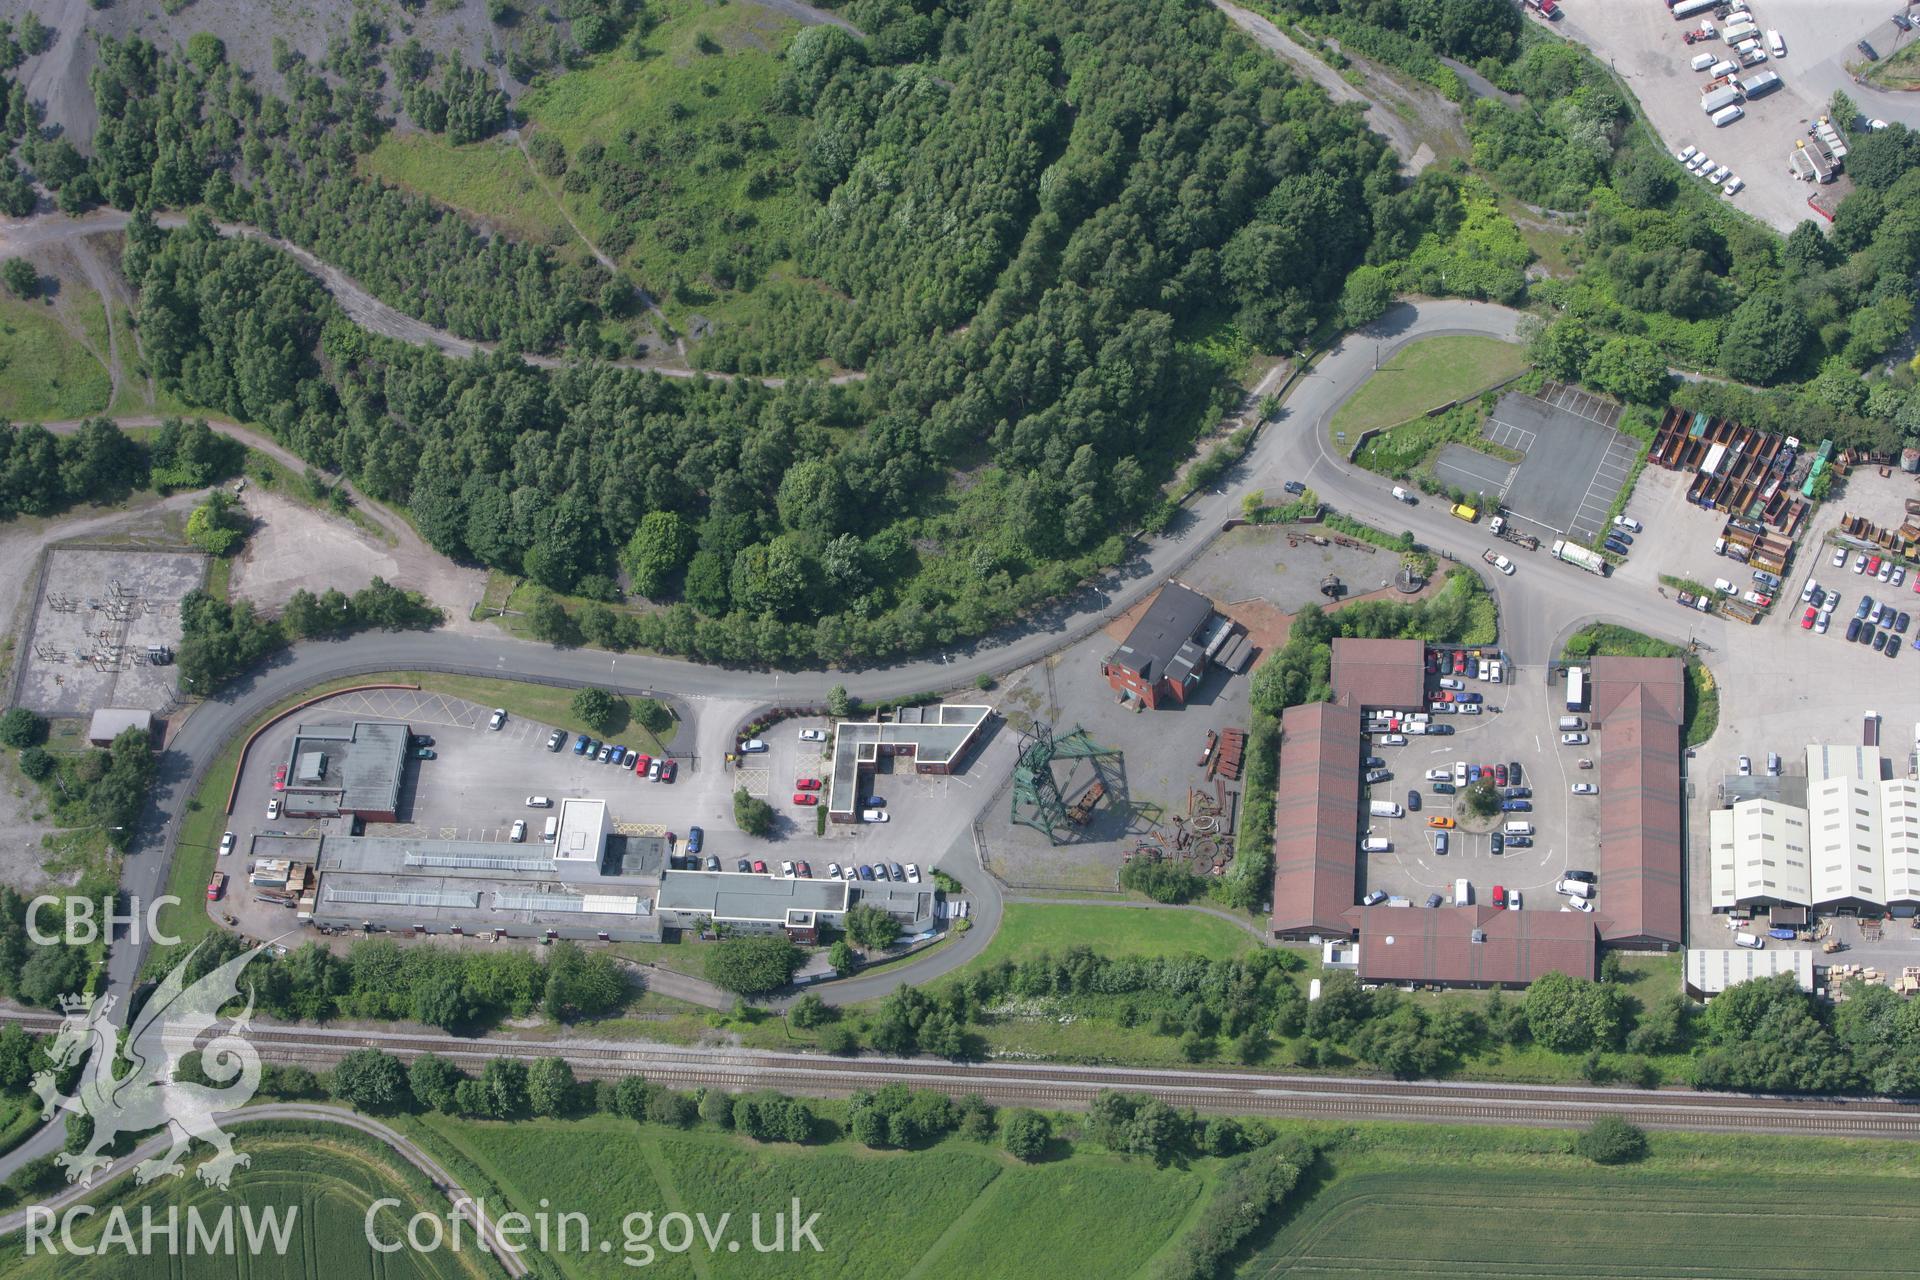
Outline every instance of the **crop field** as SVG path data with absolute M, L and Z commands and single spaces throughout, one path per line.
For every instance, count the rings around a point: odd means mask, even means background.
M 1336 444 L 1342 431 L 1349 446 L 1362 431 L 1398 424 L 1454 400 L 1471 395 L 1526 369 L 1525 349 L 1496 339 L 1473 336 L 1444 336 L 1410 343 L 1390 357 L 1334 415 L 1328 425 Z
M 1920 1221 L 1912 1151 L 1893 1143 L 1800 1142 L 1762 1138 L 1655 1134 L 1646 1165 L 1602 1169 L 1566 1154 L 1567 1138 L 1535 1131 L 1443 1130 L 1362 1126 L 1331 1152 L 1332 1175 L 1288 1216 L 1236 1274 L 1245 1280 L 1308 1276 L 1321 1280 L 1377 1280 L 1408 1276 L 1496 1276 L 1532 1280 L 1657 1280 L 1736 1275 L 1754 1280 L 1798 1280 L 1828 1274 L 1865 1280 L 1913 1274 L 1907 1245 Z M 1804 1174 L 1817 1167 L 1821 1176 L 1813 1195 Z
M 992 1148 L 955 1140 L 916 1152 L 872 1152 L 845 1142 L 812 1148 L 761 1145 L 709 1131 L 682 1132 L 603 1118 L 564 1123 L 481 1124 L 434 1117 L 424 1122 L 430 1142 L 446 1153 L 456 1171 L 473 1170 L 492 1193 L 525 1208 L 540 1201 L 586 1213 L 598 1234 L 635 1211 L 703 1213 L 710 1224 L 730 1213 L 727 1234 L 740 1248 L 657 1256 L 647 1273 L 673 1277 L 832 1277 L 836 1280 L 875 1280 L 1051 1276 L 1103 1280 L 1134 1274 L 1175 1235 L 1209 1183 L 1212 1160 L 1182 1170 L 1092 1153 L 1025 1167 Z M 787 1214 L 797 1199 L 803 1219 L 816 1212 L 821 1250 L 766 1256 L 752 1249 L 752 1215 L 761 1214 L 760 1240 L 771 1241 L 774 1214 Z M 550 1256 L 562 1274 L 584 1280 L 630 1274 L 617 1241 L 611 1256 L 592 1250 Z
M 424 1179 L 381 1147 L 367 1145 L 335 1128 L 309 1134 L 267 1133 L 243 1128 L 236 1133 L 237 1148 L 252 1157 L 251 1165 L 236 1174 L 227 1193 L 205 1187 L 191 1174 L 138 1189 L 127 1177 L 92 1202 L 103 1209 L 110 1204 L 125 1208 L 137 1246 L 143 1207 L 162 1222 L 169 1206 L 178 1206 L 182 1215 L 177 1256 L 169 1256 L 164 1243 L 148 1256 L 129 1256 L 118 1247 L 84 1259 L 42 1250 L 26 1257 L 22 1241 L 12 1239 L 0 1251 L 0 1272 L 14 1280 L 59 1280 L 79 1274 L 102 1280 L 438 1280 L 487 1280 L 505 1275 L 485 1254 L 472 1248 L 374 1255 L 362 1224 L 375 1199 L 396 1197 L 404 1207 L 383 1209 L 374 1227 L 384 1240 L 402 1239 L 406 1220 L 419 1211 L 445 1215 L 447 1204 L 426 1199 Z M 186 1254 L 186 1211 L 192 1205 L 211 1228 L 224 1208 L 233 1208 L 234 1251 L 213 1256 Z M 276 1253 L 270 1243 L 257 1257 L 247 1250 L 243 1210 L 294 1215 L 285 1253 Z M 91 1248 L 108 1228 L 103 1213 L 75 1228 L 76 1240 Z M 197 1146 L 190 1161 L 207 1155 L 206 1148 Z

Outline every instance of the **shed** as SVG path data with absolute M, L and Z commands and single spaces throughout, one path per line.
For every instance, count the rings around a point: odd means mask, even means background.
M 144 709 L 128 708 L 103 708 L 95 711 L 91 718 L 87 736 L 90 744 L 97 747 L 108 747 L 121 732 L 131 728 L 151 734 L 154 722 L 152 713 Z

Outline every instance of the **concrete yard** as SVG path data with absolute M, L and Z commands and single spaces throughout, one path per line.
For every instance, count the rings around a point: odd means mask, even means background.
M 14 703 L 51 717 L 83 717 L 104 706 L 162 711 L 172 703 L 177 690 L 177 667 L 148 663 L 148 645 L 177 648 L 180 638 L 179 601 L 205 581 L 206 557 L 196 552 L 65 546 L 48 549 L 43 558 L 40 589 L 20 652 Z
M 1378 890 L 1422 904 L 1432 892 L 1449 899 L 1455 879 L 1469 879 L 1477 902 L 1490 903 L 1493 885 L 1522 890 L 1525 910 L 1557 910 L 1565 901 L 1553 889 L 1567 867 L 1595 869 L 1599 797 L 1571 796 L 1572 783 L 1598 780 L 1598 770 L 1578 770 L 1579 758 L 1596 758 L 1598 746 L 1561 747 L 1555 721 L 1564 713 L 1563 686 L 1547 686 L 1542 669 L 1508 668 L 1506 682 L 1498 685 L 1468 679 L 1468 690 L 1482 693 L 1488 711 L 1479 716 L 1452 714 L 1440 718 L 1456 732 L 1446 737 L 1410 737 L 1406 746 L 1370 746 L 1395 776 L 1371 789 L 1371 798 L 1405 804 L 1409 790 L 1419 792 L 1422 808 L 1397 819 L 1362 817 L 1363 835 L 1391 839 L 1392 852 L 1363 855 L 1360 893 Z M 1455 760 L 1486 766 L 1521 763 L 1522 784 L 1532 789 L 1532 812 L 1500 814 L 1491 819 L 1470 819 L 1456 796 L 1435 794 L 1425 776 L 1428 769 L 1451 768 Z M 1493 855 L 1488 834 L 1510 821 L 1526 821 L 1534 827 L 1533 846 Z M 1437 855 L 1430 818 L 1452 816 L 1460 826 L 1447 832 L 1449 853 Z
M 1485 432 L 1491 441 L 1526 454 L 1504 491 L 1504 504 L 1525 530 L 1543 538 L 1565 536 L 1587 545 L 1597 540 L 1614 501 L 1631 470 L 1639 442 L 1615 429 L 1621 406 L 1571 387 L 1549 383 L 1539 398 L 1514 392 L 1500 398 Z
M 1726 44 L 1712 40 L 1688 47 L 1681 34 L 1698 20 L 1675 21 L 1660 3 L 1609 0 L 1563 5 L 1564 18 L 1553 25 L 1564 36 L 1585 43 L 1625 79 L 1670 152 L 1696 145 L 1745 180 L 1747 188 L 1726 200 L 1783 232 L 1815 215 L 1806 202 L 1813 188 L 1789 175 L 1788 153 L 1812 120 L 1823 114 L 1834 91 L 1844 90 L 1871 115 L 1920 125 L 1920 106 L 1907 95 L 1880 93 L 1856 84 L 1846 65 L 1860 60 L 1854 41 L 1869 37 L 1883 55 L 1891 51 L 1896 30 L 1886 17 L 1899 6 L 1876 0 L 1755 0 L 1750 9 L 1762 30 L 1779 29 L 1788 54 L 1751 69 L 1776 71 L 1784 82 L 1777 91 L 1745 105 L 1745 117 L 1724 128 L 1715 128 L 1699 106 L 1703 74 L 1692 71 L 1688 61 L 1696 51 L 1726 51 Z M 1702 181 L 1679 173 L 1680 182 Z

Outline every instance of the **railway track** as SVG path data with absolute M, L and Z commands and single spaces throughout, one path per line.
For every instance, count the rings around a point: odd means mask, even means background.
M 742 1091 L 770 1088 L 797 1095 L 833 1098 L 894 1082 L 960 1095 L 971 1093 L 997 1104 L 1068 1110 L 1086 1108 L 1102 1090 L 1142 1093 L 1197 1112 L 1308 1118 L 1557 1127 L 1582 1127 L 1598 1114 L 1611 1113 L 1643 1127 L 1716 1132 L 1768 1131 L 1820 1136 L 1920 1138 L 1920 1107 L 1881 1098 L 1803 1097 L 1566 1086 L 1292 1075 L 1245 1071 L 1189 1071 L 1034 1063 L 968 1062 L 870 1057 L 838 1058 L 807 1054 L 575 1040 L 464 1039 L 443 1035 L 344 1028 L 256 1025 L 246 1033 L 266 1062 L 326 1068 L 357 1049 L 377 1048 L 407 1061 L 429 1052 L 476 1071 L 489 1059 L 563 1057 L 581 1078 L 605 1080 L 637 1075 L 684 1089 L 703 1087 Z M 60 1019 L 48 1013 L 0 1009 L 0 1020 L 19 1022 L 38 1032 L 56 1030 Z

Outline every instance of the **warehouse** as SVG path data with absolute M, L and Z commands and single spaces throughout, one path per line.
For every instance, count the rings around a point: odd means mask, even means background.
M 1703 949 L 1687 950 L 1684 971 L 1686 992 L 1695 998 L 1706 999 L 1742 982 L 1770 978 L 1782 973 L 1792 973 L 1803 991 L 1815 991 L 1814 953 L 1808 949 L 1778 948 L 1759 950 L 1745 948 Z
M 1729 805 L 1709 812 L 1713 910 L 1745 912 L 1784 904 L 1845 913 L 1877 913 L 1883 909 L 1901 917 L 1920 913 L 1920 782 L 1894 775 L 1878 747 L 1815 745 L 1807 747 L 1805 779 L 1786 778 L 1785 798 L 1745 795 L 1739 786 L 1728 790 Z
M 882 908 L 901 923 L 905 936 L 926 932 L 933 924 L 933 886 L 890 882 L 849 882 L 838 879 L 795 878 L 758 873 L 668 871 L 661 880 L 658 901 L 662 925 L 707 933 L 718 923 L 734 934 L 784 934 L 797 943 L 816 944 L 821 926 L 839 926 L 849 908 L 862 902 Z
M 396 822 L 409 739 L 409 725 L 397 723 L 356 721 L 350 725 L 301 725 L 296 732 L 284 768 L 284 803 L 287 814 L 297 817 L 356 817 L 368 822 Z
M 1523 987 L 1551 971 L 1592 980 L 1597 974 L 1597 938 L 1593 916 L 1546 911 L 1511 911 L 1484 905 L 1427 909 L 1380 906 L 1350 908 L 1346 915 L 1361 937 L 1356 975 L 1362 982 L 1433 984 L 1474 987 Z
M 1600 782 L 1599 871 L 1605 890 L 1605 911 L 1600 922 L 1602 939 L 1613 945 L 1670 950 L 1681 946 L 1684 920 L 1683 857 L 1683 812 L 1680 777 L 1685 686 L 1684 665 L 1676 658 L 1595 657 L 1590 672 L 1593 724 L 1600 737 Z

